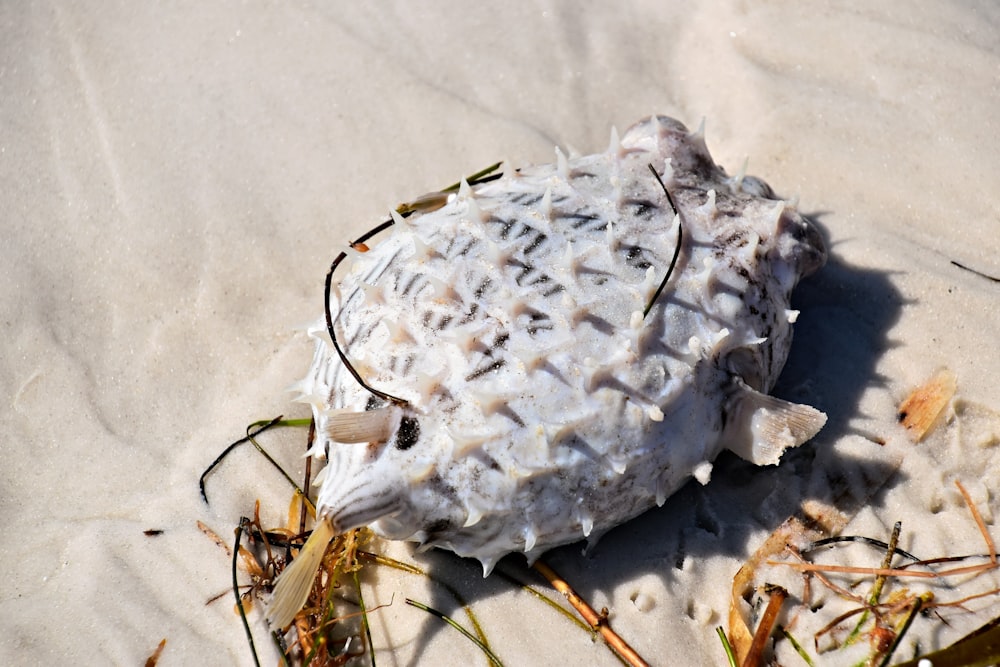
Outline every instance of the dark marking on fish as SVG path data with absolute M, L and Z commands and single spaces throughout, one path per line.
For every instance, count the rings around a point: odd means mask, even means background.
M 659 206 L 654 202 L 643 199 L 626 199 L 623 203 L 624 206 L 631 208 L 634 215 L 639 218 L 649 220 L 659 212 Z
M 543 195 L 532 192 L 523 192 L 514 195 L 510 198 L 515 204 L 523 206 L 533 206 L 542 200 Z
M 495 224 L 500 225 L 499 238 L 504 241 L 508 240 L 510 233 L 518 223 L 514 220 L 504 219 L 494 215 L 487 220 L 487 224 Z
M 495 408 L 496 414 L 502 415 L 510 420 L 520 427 L 525 427 L 526 425 L 525 421 L 509 405 L 505 404 Z
M 480 284 L 477 288 L 474 293 L 475 297 L 481 299 L 488 289 L 492 284 L 492 278 L 486 277 Z
M 505 360 L 501 358 L 495 360 L 490 364 L 480 367 L 465 377 L 465 381 L 470 382 L 476 380 L 489 373 L 501 369 L 505 364 Z
M 545 297 L 550 297 L 554 295 L 565 291 L 565 286 L 558 283 L 541 293 Z
M 624 246 L 621 248 L 625 251 L 626 259 L 626 263 L 630 266 L 637 269 L 644 270 L 652 266 L 651 262 L 645 259 L 645 250 L 638 246 Z
M 548 238 L 547 235 L 541 232 L 538 232 L 534 239 L 533 239 L 529 245 L 524 248 L 524 255 L 527 256 L 539 248 L 542 244 Z

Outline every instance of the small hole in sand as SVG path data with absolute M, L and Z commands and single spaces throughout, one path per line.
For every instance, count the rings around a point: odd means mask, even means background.
M 651 611 L 656 605 L 656 601 L 652 596 L 640 591 L 635 591 L 630 595 L 630 599 L 633 603 L 638 611 L 645 613 Z

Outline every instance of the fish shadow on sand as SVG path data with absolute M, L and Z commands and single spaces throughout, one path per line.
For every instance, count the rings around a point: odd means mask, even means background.
M 716 461 L 711 482 L 705 487 L 691 480 L 661 506 L 607 533 L 587 555 L 581 555 L 582 542 L 552 550 L 543 557 L 587 599 L 615 590 L 623 584 L 653 573 L 662 578 L 667 588 L 690 579 L 702 559 L 720 555 L 743 561 L 763 537 L 800 509 L 802 501 L 815 500 L 832 505 L 851 516 L 860 504 L 879 505 L 879 491 L 887 482 L 900 483 L 889 447 L 874 443 L 851 425 L 859 417 L 892 423 L 896 414 L 862 415 L 859 408 L 864 392 L 886 386 L 875 369 L 884 351 L 894 345 L 888 334 L 899 317 L 904 301 L 887 272 L 854 267 L 839 260 L 823 225 L 812 216 L 831 252 L 827 265 L 797 287 L 791 304 L 802 312 L 795 326 L 792 351 L 773 394 L 782 398 L 819 407 L 829 415 L 828 423 L 815 439 L 785 454 L 779 466 L 757 467 L 725 451 Z M 522 581 L 545 585 L 519 555 L 509 556 L 500 563 L 495 574 L 484 580 L 478 562 L 435 550 L 416 557 L 433 577 L 448 582 L 471 604 L 516 586 L 502 575 L 508 573 Z M 682 586 L 724 615 L 735 566 L 726 579 L 717 582 L 712 591 Z M 464 616 L 453 595 L 436 585 L 429 605 L 464 621 Z M 695 600 L 675 599 L 656 601 L 691 616 Z M 439 620 L 428 615 L 421 643 L 428 642 L 437 631 L 445 631 Z M 512 615 L 504 632 L 537 633 L 538 628 L 515 628 L 523 619 Z

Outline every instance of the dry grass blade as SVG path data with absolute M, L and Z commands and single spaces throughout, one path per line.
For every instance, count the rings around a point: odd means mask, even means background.
M 426 577 L 449 593 L 456 602 L 462 607 L 480 642 L 486 646 L 491 646 L 478 619 L 469 604 L 457 589 L 445 582 L 433 576 L 416 566 L 393 559 L 383 555 L 362 551 L 357 553 L 360 559 L 386 566 L 409 573 Z
M 748 654 L 741 667 L 758 667 L 763 664 L 765 646 L 775 626 L 777 617 L 784 602 L 788 596 L 788 592 L 780 586 L 768 586 L 765 592 L 770 596 L 767 606 L 756 631 Z
M 159 642 L 157 647 L 153 653 L 145 662 L 145 667 L 155 667 L 165 647 L 167 641 L 166 637 Z
M 987 547 L 987 555 L 951 556 L 922 561 L 898 548 L 901 526 L 897 523 L 888 544 L 867 538 L 863 542 L 872 546 L 881 546 L 885 550 L 880 567 L 863 567 L 807 562 L 789 542 L 780 550 L 768 549 L 766 559 L 755 560 L 755 567 L 764 564 L 788 568 L 804 573 L 802 600 L 809 600 L 808 583 L 812 578 L 820 582 L 841 600 L 857 606 L 844 611 L 842 605 L 836 616 L 814 634 L 815 650 L 819 654 L 842 649 L 864 637 L 870 645 L 868 664 L 887 665 L 916 619 L 928 610 L 946 607 L 964 610 L 966 602 L 996 595 L 1000 590 L 994 586 L 985 591 L 966 590 L 967 594 L 957 600 L 937 601 L 934 595 L 943 587 L 948 590 L 967 585 L 981 575 L 997 569 L 998 562 L 995 544 L 980 512 L 962 483 L 956 480 L 955 484 Z M 828 575 L 865 575 L 874 578 L 871 592 L 864 599 L 851 591 L 862 581 L 856 581 L 847 587 L 836 585 Z M 912 592 L 898 582 L 905 579 L 927 582 L 925 592 Z M 973 558 L 986 558 L 989 562 L 938 569 L 944 564 L 960 562 Z M 858 540 L 854 538 L 825 539 L 820 542 L 824 545 L 839 544 L 847 545 Z M 914 561 L 893 567 L 892 557 L 898 554 Z M 950 657 L 946 661 L 935 665 L 995 664 L 991 662 L 952 662 Z M 953 584 L 943 580 L 961 575 L 973 575 L 969 578 Z M 859 616 L 852 628 L 842 626 L 843 621 Z M 793 649 L 808 662 L 812 660 L 797 645 Z M 943 652 L 941 655 L 969 657 L 953 647 L 955 653 Z M 737 578 L 743 591 L 750 582 Z M 889 590 L 890 585 L 897 589 L 888 593 L 883 601 L 883 590 Z M 756 645 L 748 656 L 755 658 L 758 654 Z M 829 637 L 822 647 L 819 641 L 821 637 Z M 798 615 L 790 617 L 793 624 Z M 793 535 L 796 530 L 781 535 Z M 807 604 L 799 607 L 809 609 Z
M 997 566 L 997 555 L 994 542 L 986 527 L 985 523 L 982 517 L 971 498 L 968 492 L 958 479 L 954 481 L 971 512 L 988 548 L 990 557 L 990 561 L 993 566 Z
M 600 634 L 609 647 L 628 664 L 634 667 L 648 667 L 648 663 L 618 635 L 613 630 L 608 622 L 606 609 L 600 615 L 585 601 L 560 577 L 547 565 L 539 559 L 532 567 L 546 578 L 555 589 L 566 597 L 569 602 L 580 614 L 592 629 Z
M 770 559 L 766 563 L 772 565 L 782 565 L 804 572 L 862 574 L 880 577 L 905 577 L 934 579 L 965 574 L 981 573 L 999 567 L 995 544 L 986 527 L 985 522 L 966 489 L 958 479 L 954 481 L 969 509 L 986 544 L 990 561 L 988 564 L 959 567 L 937 572 L 931 571 L 914 571 L 905 566 L 901 568 L 891 568 L 887 567 L 873 568 L 831 565 L 805 562 L 787 562 Z M 908 565 L 925 565 L 933 561 L 919 561 Z M 938 562 L 945 562 L 954 559 L 934 559 Z
M 778 627 L 783 636 L 791 645 L 796 653 L 808 667 L 815 667 L 815 663 L 797 639 L 784 627 Z

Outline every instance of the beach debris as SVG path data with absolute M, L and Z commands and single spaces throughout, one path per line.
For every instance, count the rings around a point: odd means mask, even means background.
M 603 608 L 601 613 L 597 613 L 585 600 L 574 591 L 572 587 L 547 564 L 542 560 L 538 560 L 531 566 L 544 577 L 554 589 L 564 596 L 570 604 L 580 615 L 588 625 L 592 631 L 597 632 L 621 660 L 631 667 L 648 667 L 648 663 L 623 639 L 612 629 L 608 618 L 609 613 L 607 608 Z
M 991 667 L 1000 663 L 1000 616 L 988 622 L 946 648 L 906 662 L 898 663 L 894 667 Z
M 470 630 L 426 604 L 407 598 L 407 604 L 443 619 L 476 644 L 492 665 L 502 665 L 472 608 L 458 589 L 415 565 L 394 559 L 382 553 L 358 548 L 363 545 L 379 546 L 377 539 L 366 528 L 358 528 L 331 541 L 313 580 L 309 599 L 284 632 L 272 631 L 272 637 L 286 665 L 342 665 L 370 653 L 371 664 L 375 664 L 368 614 L 388 605 L 367 608 L 361 593 L 363 566 L 383 567 L 428 579 L 435 586 L 444 589 L 465 613 Z M 199 529 L 232 559 L 233 594 L 236 600 L 234 611 L 241 616 L 255 664 L 260 664 L 247 615 L 254 612 L 255 603 L 272 589 L 275 577 L 284 570 L 289 559 L 302 551 L 312 531 L 306 528 L 315 522 L 314 505 L 309 497 L 302 495 L 301 488 L 310 488 L 310 469 L 307 461 L 303 485 L 288 481 L 293 490 L 284 527 L 264 529 L 260 517 L 260 501 L 255 502 L 252 520 L 244 517 L 236 529 L 236 542 L 233 548 L 202 521 L 197 522 Z M 562 615 L 570 622 L 603 642 L 620 659 L 633 666 L 647 664 L 610 627 L 607 608 L 598 614 L 550 567 L 538 562 L 536 569 L 570 605 L 569 607 L 507 571 L 499 571 L 497 575 Z M 277 418 L 255 422 L 247 427 L 248 436 L 225 447 L 225 454 L 231 453 L 239 444 L 250 443 L 288 480 L 292 479 L 256 439 L 262 432 L 278 426 L 310 427 L 306 449 L 312 445 L 316 430 L 310 420 L 285 420 Z M 343 562 L 345 547 L 352 553 L 353 565 L 345 577 Z M 200 480 L 225 459 L 220 455 Z M 239 573 L 250 578 L 250 584 L 238 584 Z M 205 602 L 209 605 L 228 593 L 223 592 Z M 348 627 L 354 627 L 354 640 L 345 632 Z M 573 614 L 574 609 L 589 621 L 584 621 Z M 249 547 L 242 543 L 246 534 Z
M 912 441 L 917 443 L 924 439 L 938 422 L 957 391 L 957 378 L 954 372 L 946 368 L 941 368 L 927 382 L 912 391 L 900 404 L 897 414 L 897 419 L 906 430 Z
M 758 584 L 760 571 L 764 569 L 767 560 L 783 553 L 796 545 L 803 547 L 824 536 L 825 532 L 810 528 L 798 517 L 790 517 L 776 529 L 741 567 L 733 578 L 731 599 L 728 620 L 728 641 L 735 655 L 737 664 L 742 666 L 752 654 L 755 644 L 751 618 L 755 612 L 759 586 L 761 591 L 767 584 Z M 842 522 L 846 525 L 846 516 Z
M 318 431 L 310 454 L 327 462 L 317 500 L 317 527 L 296 560 L 279 578 L 267 615 L 273 627 L 287 626 L 302 603 L 328 540 L 365 525 L 386 539 L 409 540 L 479 559 L 487 575 L 502 555 L 523 552 L 530 562 L 554 546 L 586 538 L 593 543 L 604 531 L 663 502 L 692 476 L 706 484 L 716 455 L 725 447 L 757 465 L 777 464 L 783 451 L 810 439 L 826 421 L 822 412 L 767 395 L 786 361 L 796 317 L 788 302 L 796 282 L 824 264 L 826 252 L 816 228 L 760 180 L 742 174 L 731 178 L 711 160 L 702 135 L 667 117 L 652 117 L 634 125 L 603 154 L 569 158 L 557 150 L 556 163 L 479 175 L 392 212 L 392 219 L 342 250 L 327 276 L 325 318 L 310 332 L 318 340 L 312 369 L 295 388 L 312 409 Z M 335 283 L 332 273 L 344 261 L 350 267 Z M 392 233 L 373 244 L 373 233 L 392 227 Z
M 465 637 L 476 645 L 487 657 L 492 667 L 503 667 L 502 663 L 489 646 L 453 619 L 445 614 L 427 605 L 406 597 L 405 603 L 428 613 L 439 618 L 458 631 Z
M 349 531 L 329 543 L 308 594 L 308 604 L 295 616 L 286 635 L 275 635 L 285 663 L 311 666 L 344 664 L 351 658 L 364 655 L 369 645 L 366 614 L 359 581 L 354 580 L 357 596 L 351 604 L 360 606 L 360 611 L 335 611 L 334 591 L 342 594 L 344 583 L 352 583 L 351 577 L 360 567 L 357 554 L 360 546 L 370 539 L 370 532 L 363 528 Z M 233 591 L 236 596 L 234 611 L 244 619 L 247 636 L 256 663 L 257 657 L 253 639 L 246 617 L 254 609 L 254 602 L 272 591 L 275 577 L 286 567 L 287 558 L 279 553 L 301 549 L 309 534 L 298 534 L 288 527 L 265 530 L 261 525 L 257 500 L 253 519 L 244 518 L 237 529 L 236 552 L 203 522 L 198 522 L 199 528 L 233 558 Z M 294 494 L 289 511 L 289 526 L 297 524 L 302 498 Z M 237 568 L 250 578 L 249 584 L 237 584 Z M 359 617 L 363 619 L 362 628 L 344 623 Z M 209 599 L 205 604 L 211 604 L 227 593 L 223 592 Z M 251 548 L 242 545 L 244 533 Z
M 793 516 L 776 529 L 734 577 L 728 636 L 734 664 L 742 666 L 764 664 L 765 645 L 749 631 L 765 595 L 773 594 L 777 580 L 789 594 L 777 642 L 786 641 L 805 664 L 842 664 L 887 665 L 917 618 L 947 608 L 961 610 L 976 601 L 1000 597 L 1000 588 L 974 584 L 978 577 L 998 569 L 997 550 L 980 512 L 964 485 L 957 479 L 955 484 L 985 543 L 986 554 L 920 559 L 898 547 L 902 526 L 897 521 L 887 543 L 871 537 L 832 535 Z M 810 561 L 813 553 L 859 543 L 882 551 L 882 562 L 875 567 Z M 796 626 L 816 627 L 818 618 L 831 619 L 812 633 L 812 648 L 797 635 Z M 765 611 L 759 624 L 762 628 L 774 616 Z M 858 592 L 870 583 L 867 594 Z M 898 557 L 906 562 L 893 564 Z M 768 608 L 775 602 L 771 596 Z
M 147 660 L 145 662 L 145 667 L 156 667 L 159 660 L 166 645 L 167 639 L 163 638 L 159 643 L 157 647 Z
M 245 612 L 253 609 L 255 599 L 262 599 L 264 594 L 272 592 L 275 575 L 284 568 L 284 558 L 271 549 L 272 542 L 283 544 L 287 536 L 287 530 L 280 534 L 273 531 L 265 532 L 261 526 L 259 513 L 260 505 L 259 500 L 255 502 L 254 518 L 241 521 L 241 527 L 248 535 L 252 545 L 259 542 L 264 548 L 263 563 L 257 553 L 239 544 L 237 554 L 240 568 L 250 579 L 250 583 L 237 587 L 246 590 L 238 596 L 237 604 L 242 606 Z M 233 550 L 219 535 L 202 522 L 197 521 L 198 528 L 232 558 Z M 211 604 L 228 593 L 224 592 L 209 599 L 205 604 Z M 234 612 L 240 613 L 240 609 L 234 606 Z
M 956 267 L 993 282 L 1000 283 L 1000 277 L 994 276 L 969 267 L 954 260 L 949 262 Z

